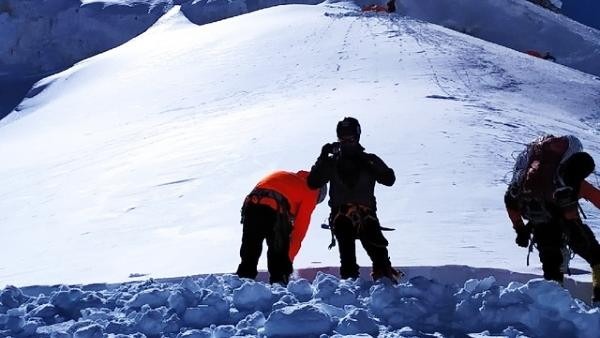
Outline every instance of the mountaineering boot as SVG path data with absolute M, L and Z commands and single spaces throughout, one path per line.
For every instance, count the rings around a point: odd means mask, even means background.
M 270 277 L 269 281 L 271 285 L 277 283 L 283 285 L 281 286 L 286 286 L 288 285 L 290 276 L 286 274 L 279 274 L 281 275 L 271 276 Z
M 562 259 L 562 263 L 560 269 L 560 271 L 563 275 L 568 274 L 570 275 L 570 262 L 572 255 L 572 251 L 565 243 L 561 248 Z
M 397 284 L 399 281 L 404 275 L 404 273 L 395 269 L 390 265 L 386 266 L 387 267 L 374 266 L 372 270 L 371 275 L 374 281 L 376 281 L 384 277 L 386 277 L 390 279 L 391 280 L 393 284 Z
M 600 264 L 595 264 L 597 265 L 592 266 L 592 288 L 593 286 L 592 293 L 592 306 L 600 307 Z

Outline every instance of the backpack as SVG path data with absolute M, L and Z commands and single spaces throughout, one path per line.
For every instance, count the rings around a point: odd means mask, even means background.
M 552 208 L 556 206 L 556 192 L 566 187 L 558 172 L 561 164 L 573 154 L 582 151 L 581 141 L 572 135 L 558 137 L 551 135 L 545 135 L 528 144 L 525 149 L 517 157 L 510 186 L 511 194 L 517 198 L 523 217 L 534 223 L 544 223 L 550 221 L 553 216 Z

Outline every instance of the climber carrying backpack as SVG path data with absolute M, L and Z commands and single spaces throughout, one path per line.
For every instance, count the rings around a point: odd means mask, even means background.
M 592 269 L 593 289 L 592 303 L 596 305 L 600 304 L 600 246 L 589 226 L 581 220 L 578 200 L 583 197 L 600 209 L 600 191 L 585 180 L 595 169 L 594 159 L 584 151 L 579 139 L 572 135 L 560 136 L 545 135 L 528 144 L 517 158 L 513 171 L 513 177 L 505 194 L 505 205 L 510 219 L 517 234 L 516 243 L 522 247 L 528 247 L 531 239 L 537 247 L 544 274 L 544 278 L 562 283 L 565 271 L 560 267 L 571 258 L 564 254 L 565 245 L 589 263 Z

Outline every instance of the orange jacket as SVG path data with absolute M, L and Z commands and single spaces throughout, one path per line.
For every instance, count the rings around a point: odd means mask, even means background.
M 591 184 L 585 180 L 583 180 L 580 185 L 579 198 L 583 198 L 589 201 L 595 206 L 600 209 L 600 190 L 595 187 Z M 522 215 L 518 210 L 511 208 L 507 207 L 507 211 L 508 213 L 514 228 L 516 228 L 523 225 Z M 572 220 L 579 219 L 578 209 L 573 209 L 571 210 L 566 210 L 564 215 L 567 219 Z
M 595 206 L 600 209 L 600 190 L 595 187 L 591 184 L 584 180 L 583 180 L 580 187 L 580 197 L 585 199 L 592 203 Z
M 539 58 L 543 58 L 543 55 L 539 52 L 535 50 L 527 50 L 526 53 L 527 54 L 531 56 L 537 57 Z
M 289 257 L 292 262 L 300 249 L 301 243 L 305 236 L 309 225 L 311 216 L 316 206 L 319 194 L 319 190 L 313 190 L 308 187 L 307 183 L 308 171 L 300 171 L 295 173 L 284 171 L 275 171 L 261 180 L 255 187 L 258 188 L 274 190 L 284 196 L 287 200 L 290 206 L 290 213 L 294 219 L 289 251 Z M 275 201 L 268 199 L 264 199 L 259 202 L 277 209 Z

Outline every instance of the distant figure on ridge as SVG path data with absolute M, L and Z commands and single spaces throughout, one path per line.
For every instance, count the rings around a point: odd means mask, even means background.
M 527 49 L 526 54 L 536 57 L 540 58 L 554 62 L 556 62 L 556 58 L 553 56 L 548 52 L 542 52 L 544 53 L 534 50 L 528 50 Z
M 374 4 L 368 5 L 363 7 L 362 10 L 364 12 L 381 12 L 394 13 L 396 10 L 395 0 L 390 0 L 385 4 L 387 5 Z

